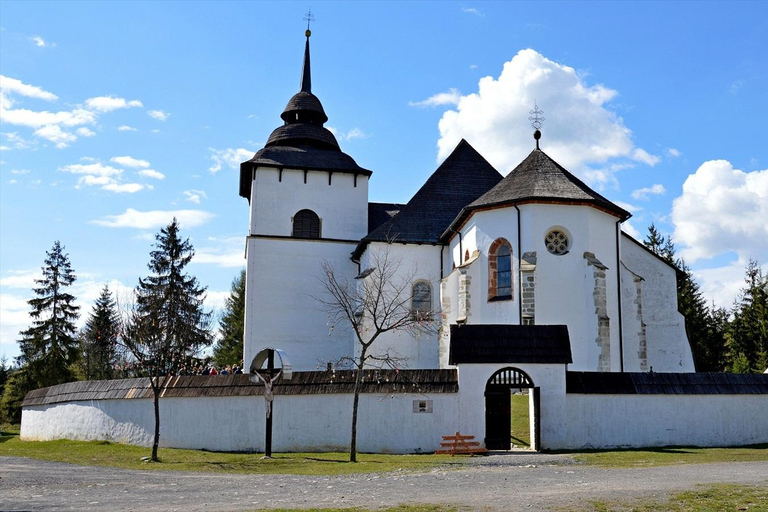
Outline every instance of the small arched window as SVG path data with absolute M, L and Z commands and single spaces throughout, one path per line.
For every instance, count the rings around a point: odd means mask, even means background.
M 511 245 L 505 238 L 499 238 L 492 243 L 489 252 L 489 287 L 488 300 L 510 300 L 513 298 L 512 259 L 512 250 Z
M 298 238 L 308 238 L 315 239 L 320 238 L 320 220 L 317 214 L 311 210 L 307 209 L 303 209 L 296 213 L 293 218 L 293 223 L 292 236 Z
M 412 289 L 411 316 L 417 320 L 427 320 L 431 318 L 432 312 L 432 300 L 431 287 L 429 283 L 425 281 L 419 281 L 413 284 Z

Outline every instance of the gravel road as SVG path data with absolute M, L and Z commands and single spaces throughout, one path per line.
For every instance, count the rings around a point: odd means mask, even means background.
M 0 457 L 0 511 L 40 510 L 157 511 L 183 510 L 188 511 L 245 510 L 260 508 L 361 507 L 373 509 L 405 503 L 449 504 L 485 511 L 540 510 L 569 508 L 590 500 L 626 500 L 637 497 L 663 497 L 671 492 L 693 488 L 697 485 L 722 482 L 759 485 L 768 485 L 768 462 L 706 464 L 630 469 L 605 469 L 574 464 L 568 456 L 535 454 L 520 456 L 506 454 L 473 458 L 472 464 L 461 469 L 437 469 L 421 473 L 402 472 L 337 476 L 245 475 L 129 470 L 80 466 L 13 457 Z

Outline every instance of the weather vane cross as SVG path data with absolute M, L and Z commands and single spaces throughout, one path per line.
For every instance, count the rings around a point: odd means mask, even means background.
M 316 20 L 314 16 L 311 12 L 311 8 L 310 8 L 303 18 L 307 23 L 307 32 L 311 31 L 310 30 L 310 23 Z
M 542 115 L 544 112 L 540 110 L 534 101 L 534 109 L 528 112 L 532 116 L 527 119 L 530 121 L 533 128 L 538 131 L 541 127 L 545 119 Z

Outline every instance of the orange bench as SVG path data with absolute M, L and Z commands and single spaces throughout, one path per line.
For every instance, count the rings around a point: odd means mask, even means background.
M 479 441 L 474 441 L 475 436 L 471 435 L 463 435 L 456 431 L 455 435 L 446 435 L 442 436 L 443 442 L 440 443 L 441 449 L 435 451 L 436 454 L 450 454 L 452 457 L 456 454 L 464 454 L 487 453 L 488 450 L 480 445 Z

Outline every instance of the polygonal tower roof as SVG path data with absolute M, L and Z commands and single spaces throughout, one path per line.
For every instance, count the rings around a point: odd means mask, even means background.
M 588 205 L 609 213 L 623 221 L 629 218 L 631 214 L 593 190 L 556 162 L 539 148 L 538 143 L 536 148 L 512 171 L 494 187 L 464 207 L 450 225 L 450 229 L 457 229 L 471 216 L 474 211 L 518 204 L 529 203 L 568 204 L 573 205 Z M 446 230 L 440 240 L 450 239 L 450 231 Z
M 370 176 L 372 172 L 359 166 L 350 156 L 342 152 L 334 135 L 323 126 L 328 118 L 319 99 L 311 91 L 311 72 L 309 39 L 311 32 L 307 30 L 300 91 L 292 97 L 281 115 L 284 124 L 273 131 L 264 148 L 259 151 L 248 161 L 241 163 L 239 194 L 250 200 L 253 169 L 259 166 L 271 167 L 280 169 L 287 168 L 328 171 L 357 174 Z

